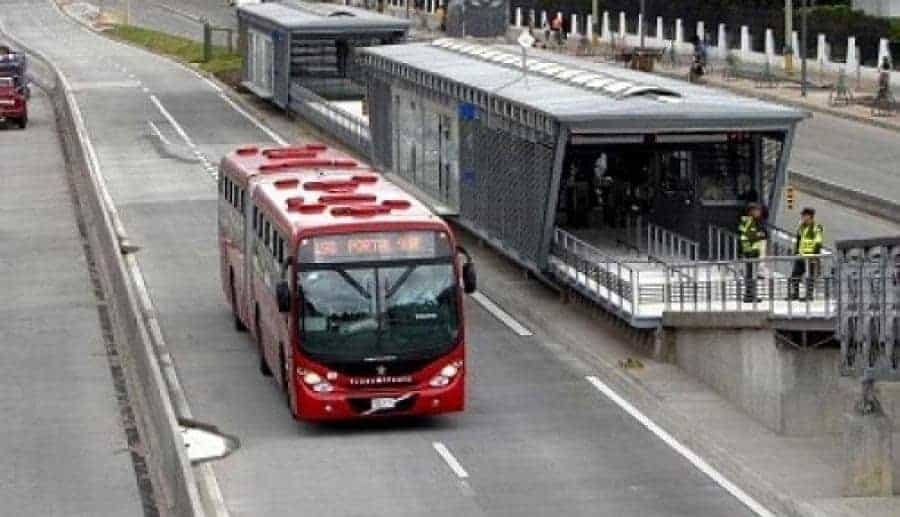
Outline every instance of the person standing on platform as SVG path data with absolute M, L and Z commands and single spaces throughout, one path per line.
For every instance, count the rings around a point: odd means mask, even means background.
M 738 226 L 740 258 L 746 260 L 744 268 L 744 277 L 745 287 L 743 300 L 747 303 L 758 302 L 757 291 L 757 281 L 756 274 L 759 267 L 758 263 L 751 259 L 761 259 L 767 236 L 763 220 L 763 213 L 762 208 L 759 204 L 753 203 L 749 207 L 746 215 L 742 216 Z
M 791 277 L 788 300 L 800 300 L 799 291 L 801 278 L 806 277 L 805 286 L 805 300 L 812 300 L 814 296 L 815 280 L 819 273 L 820 265 L 818 258 L 822 250 L 824 239 L 824 230 L 821 224 L 815 221 L 815 209 L 807 207 L 802 210 L 800 223 L 795 240 L 794 253 L 799 258 L 795 260 Z

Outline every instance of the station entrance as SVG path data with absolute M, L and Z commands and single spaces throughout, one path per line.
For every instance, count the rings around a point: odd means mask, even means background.
M 681 246 L 653 248 L 665 255 L 658 259 L 677 258 L 697 260 L 710 255 L 709 226 L 733 229 L 749 203 L 768 204 L 776 169 L 778 140 L 776 135 L 745 133 L 710 133 L 705 134 L 651 135 L 616 135 L 600 137 L 573 136 L 568 144 L 563 165 L 556 216 L 557 226 L 600 248 L 619 254 L 624 250 L 640 253 L 648 251 L 648 231 L 670 232 L 671 238 L 681 240 Z

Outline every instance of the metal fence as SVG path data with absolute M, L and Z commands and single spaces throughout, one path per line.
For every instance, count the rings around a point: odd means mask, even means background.
M 861 377 L 865 375 L 876 380 L 900 380 L 900 237 L 896 238 L 868 241 L 842 242 L 837 244 L 838 312 L 837 336 L 841 344 L 842 371 L 844 375 Z
M 312 123 L 321 130 L 329 134 L 365 157 L 370 158 L 372 154 L 372 142 L 368 122 L 364 119 L 340 109 L 325 99 L 296 83 L 292 83 L 290 90 L 289 110 Z
M 664 260 L 668 259 L 678 261 L 693 261 L 699 259 L 699 245 L 698 243 L 679 234 L 652 223 L 646 224 L 646 239 L 645 243 L 647 252 L 651 257 Z
M 835 310 L 835 299 L 833 255 L 818 255 L 811 257 L 774 257 L 717 261 L 701 261 L 667 266 L 664 277 L 664 302 L 666 311 L 681 312 L 705 312 L 754 311 L 763 310 L 786 317 L 831 317 Z

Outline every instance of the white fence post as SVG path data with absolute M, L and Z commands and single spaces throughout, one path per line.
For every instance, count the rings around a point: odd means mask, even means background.
M 684 42 L 683 25 L 682 19 L 676 19 L 675 32 L 673 47 L 677 50 L 679 45 Z
M 699 38 L 701 42 L 705 41 L 705 24 L 702 20 L 697 22 L 696 33 L 697 37 Z
M 624 12 L 619 12 L 619 37 L 624 39 L 626 34 L 626 16 Z
M 589 42 L 593 42 L 594 38 L 594 30 L 593 25 L 594 21 L 592 15 L 586 15 L 586 27 L 585 36 Z
M 889 63 L 893 64 L 892 57 L 890 53 L 889 45 L 889 41 L 885 38 L 881 38 L 879 41 L 879 47 L 877 63 L 877 67 L 881 68 L 881 64 L 885 57 L 888 59 Z
M 849 76 L 851 74 L 855 72 L 857 58 L 856 53 L 856 40 L 855 36 L 849 36 L 848 39 L 846 57 L 846 61 L 845 70 Z
M 548 17 L 546 11 L 541 11 L 541 17 L 540 24 L 541 22 L 540 28 L 545 28 L 549 27 Z
M 826 38 L 825 34 L 818 33 L 817 38 L 817 61 L 820 65 L 820 67 L 825 65 L 830 59 L 830 56 L 827 55 L 827 45 Z
M 664 27 L 663 18 L 658 16 L 656 19 L 656 39 L 661 41 L 665 40 L 664 33 Z
M 573 37 L 578 35 L 578 31 L 577 14 L 572 14 L 571 17 L 571 24 L 570 29 L 569 36 Z
M 749 27 L 745 25 L 741 26 L 740 41 L 740 46 L 742 55 L 746 58 L 749 54 L 751 50 L 750 45 L 750 40 Z
M 800 57 L 800 42 L 799 35 L 798 31 L 792 31 L 791 43 L 794 54 L 794 59 L 799 61 Z M 809 59 L 809 49 L 806 49 L 806 58 Z
M 774 34 L 772 29 L 767 28 L 765 32 L 765 50 L 766 62 L 771 64 L 774 57 L 775 51 L 774 46 Z
M 521 29 L 522 25 L 522 11 L 520 7 L 516 7 L 515 20 L 515 26 Z
M 719 54 L 722 58 L 727 57 L 728 51 L 727 35 L 726 30 L 726 24 L 720 23 L 718 27 L 718 37 L 717 46 Z
M 604 11 L 602 15 L 601 34 L 601 38 L 608 41 L 611 40 L 610 26 L 609 11 Z

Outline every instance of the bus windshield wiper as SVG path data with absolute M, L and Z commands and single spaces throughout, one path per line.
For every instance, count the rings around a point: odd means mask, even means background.
M 393 297 L 403 284 L 407 281 L 409 277 L 418 266 L 409 266 L 404 272 L 397 280 L 395 284 L 389 288 L 384 297 L 388 299 Z
M 371 300 L 371 294 L 351 276 L 343 269 L 336 269 L 336 271 L 344 280 L 348 284 L 352 287 L 362 296 L 367 300 Z

